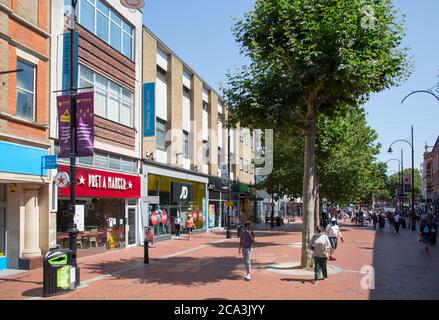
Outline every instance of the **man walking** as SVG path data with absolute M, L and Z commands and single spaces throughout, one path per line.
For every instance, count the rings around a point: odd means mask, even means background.
M 319 281 L 320 274 L 322 271 L 324 280 L 327 280 L 328 276 L 327 271 L 327 261 L 329 257 L 329 252 L 331 245 L 328 236 L 322 232 L 323 228 L 318 225 L 315 229 L 316 234 L 313 237 L 310 242 L 310 246 L 313 251 L 314 265 L 314 275 L 315 275 L 314 279 L 313 284 L 317 284 Z
M 326 232 L 328 237 L 331 245 L 330 253 L 329 258 L 330 261 L 336 260 L 333 255 L 337 246 L 337 239 L 339 236 L 343 243 L 344 242 L 343 238 L 336 220 L 333 218 L 332 220 L 331 218 L 331 223 L 327 225 Z
M 254 247 L 255 241 L 255 235 L 253 231 L 251 229 L 250 223 L 245 223 L 244 225 L 244 229 L 241 233 L 240 238 L 240 245 L 239 250 L 238 252 L 243 254 L 245 265 L 246 272 L 246 276 L 245 277 L 246 281 L 250 281 L 251 263 L 252 248 Z
M 398 211 L 394 217 L 393 216 L 394 226 L 395 230 L 397 234 L 399 234 L 400 224 L 400 222 L 401 218 L 399 213 Z
M 180 239 L 180 232 L 182 220 L 180 216 L 180 214 L 177 210 L 177 215 L 174 219 L 175 228 L 176 230 L 176 234 L 175 239 Z

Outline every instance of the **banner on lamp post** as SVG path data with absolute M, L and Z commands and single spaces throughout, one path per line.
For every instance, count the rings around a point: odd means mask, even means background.
M 86 157 L 93 156 L 94 152 L 94 92 L 88 92 L 86 93 L 81 93 L 76 95 L 76 128 L 76 157 Z M 58 121 L 58 137 L 60 150 L 58 156 L 60 158 L 70 158 L 70 125 L 71 117 L 70 102 L 71 98 L 70 95 L 65 95 L 57 97 Z
M 78 157 L 89 157 L 94 155 L 94 92 L 87 92 L 85 93 L 81 93 L 76 95 L 77 107 L 77 126 L 76 149 Z
M 57 99 L 58 123 L 58 131 L 59 151 L 58 158 L 69 158 L 70 154 L 70 123 L 71 119 L 70 110 L 70 98 L 69 94 L 64 96 L 58 96 Z

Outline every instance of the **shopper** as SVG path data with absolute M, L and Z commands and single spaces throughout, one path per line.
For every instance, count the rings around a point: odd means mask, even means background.
M 245 223 L 244 226 L 244 230 L 241 232 L 240 237 L 240 245 L 238 253 L 243 255 L 244 259 L 246 273 L 245 280 L 249 282 L 251 278 L 250 274 L 251 270 L 251 264 L 252 248 L 254 247 L 255 241 L 255 235 L 253 231 L 252 232 L 250 223 Z
M 420 232 L 419 234 L 420 238 L 419 240 L 425 244 L 425 250 L 429 250 L 429 246 L 431 234 L 431 225 L 429 225 L 427 220 L 425 219 L 420 221 Z
M 174 221 L 176 232 L 175 238 L 178 239 L 180 239 L 180 232 L 182 220 L 180 216 L 180 214 L 181 213 L 177 212 L 177 216 L 174 219 Z
M 432 225 L 430 239 L 430 243 L 431 245 L 435 245 L 437 240 L 437 236 L 438 220 L 437 216 L 434 216 L 432 221 Z
M 378 222 L 378 216 L 376 212 L 374 211 L 372 215 L 373 227 L 374 230 L 376 230 L 376 226 Z
M 186 219 L 185 227 L 186 227 L 188 234 L 188 240 L 192 240 L 192 233 L 195 228 L 196 230 L 196 227 L 191 214 L 189 214 Z
M 384 215 L 382 212 L 379 217 L 379 229 L 382 231 L 384 229 L 385 225 L 385 220 Z
M 400 217 L 399 212 L 397 212 L 393 218 L 394 223 L 394 227 L 397 234 L 399 234 L 400 225 L 401 215 Z
M 331 246 L 328 236 L 326 234 L 322 233 L 323 229 L 319 226 L 314 229 L 316 233 L 311 240 L 309 245 L 313 251 L 314 265 L 314 279 L 313 283 L 317 284 L 319 281 L 320 274 L 322 271 L 324 280 L 327 280 L 328 276 L 327 271 L 327 261 L 329 257 L 329 253 Z
M 340 231 L 339 227 L 336 222 L 338 222 L 333 218 L 326 228 L 326 233 L 329 239 L 331 246 L 329 257 L 330 258 L 328 259 L 332 261 L 337 259 L 334 258 L 334 254 L 336 247 L 337 249 L 337 240 L 339 236 L 343 243 L 344 241 L 342 235 Z

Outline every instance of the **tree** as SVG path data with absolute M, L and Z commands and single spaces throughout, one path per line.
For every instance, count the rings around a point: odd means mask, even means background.
M 386 187 L 388 191 L 388 193 L 392 195 L 393 197 L 396 193 L 397 185 L 401 184 L 400 179 L 400 178 L 398 173 L 395 173 L 388 177 Z M 421 172 L 417 169 L 414 170 L 415 173 L 414 180 L 415 190 L 414 188 L 415 194 L 415 198 L 419 198 L 422 194 L 422 176 Z M 404 204 L 405 203 L 411 203 L 411 192 L 407 192 L 407 190 L 405 190 Z M 411 176 L 412 172 L 410 168 L 406 168 L 408 169 L 404 169 L 404 173 L 403 176 L 407 175 Z M 411 184 L 411 180 L 410 178 L 409 184 Z
M 251 59 L 250 65 L 237 70 L 234 75 L 228 74 L 228 87 L 223 90 L 228 104 L 232 123 L 240 122 L 242 126 L 250 128 L 276 128 L 280 130 L 292 127 L 301 131 L 304 137 L 304 159 L 303 192 L 304 222 L 302 236 L 302 267 L 310 267 L 312 254 L 307 245 L 314 232 L 314 222 L 312 218 L 315 210 L 317 187 L 315 142 L 317 129 L 317 121 L 319 113 L 327 115 L 346 112 L 350 105 L 358 105 L 366 101 L 371 92 L 378 92 L 397 84 L 408 75 L 408 60 L 405 48 L 400 48 L 403 35 L 402 22 L 398 20 L 391 0 L 374 1 L 374 0 L 353 1 L 337 0 L 256 0 L 254 9 L 246 14 L 242 21 L 237 21 L 233 31 L 242 53 Z M 365 5 L 373 5 L 376 18 L 373 28 L 367 30 L 361 22 L 365 17 L 362 12 Z

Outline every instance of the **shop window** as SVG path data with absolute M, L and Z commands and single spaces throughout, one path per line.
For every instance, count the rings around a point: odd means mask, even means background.
M 32 121 L 34 120 L 35 96 L 35 66 L 29 63 L 25 62 L 21 60 L 17 60 L 17 69 L 21 69 L 23 71 L 17 72 L 16 91 L 16 115 L 17 117 Z

